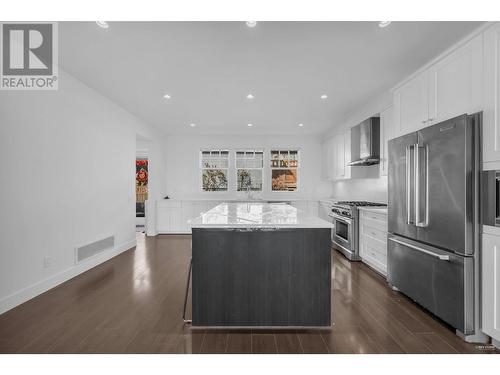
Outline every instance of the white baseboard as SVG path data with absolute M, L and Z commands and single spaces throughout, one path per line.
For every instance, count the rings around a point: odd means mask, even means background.
M 116 246 L 114 248 L 103 252 L 92 257 L 80 263 L 49 277 L 0 299 L 0 314 L 1 314 L 47 291 L 68 280 L 73 278 L 86 271 L 118 255 L 123 252 L 136 246 L 136 239 Z

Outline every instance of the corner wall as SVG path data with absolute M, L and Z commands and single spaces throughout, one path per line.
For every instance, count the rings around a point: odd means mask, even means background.
M 61 70 L 58 91 L 0 91 L 0 156 L 4 169 L 0 191 L 0 313 L 5 311 L 104 261 L 135 245 L 135 158 L 137 134 L 152 140 L 151 162 L 152 194 L 155 199 L 164 195 L 164 181 L 163 134 L 126 111 L 108 99 Z M 115 235 L 116 247 L 75 266 L 75 248 L 110 235 Z M 44 267 L 44 257 L 49 257 L 49 267 Z

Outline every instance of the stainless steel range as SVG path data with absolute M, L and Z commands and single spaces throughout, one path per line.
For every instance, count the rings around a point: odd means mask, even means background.
M 337 201 L 332 204 L 332 211 L 330 215 L 333 221 L 334 227 L 332 231 L 332 245 L 346 256 L 350 261 L 357 261 L 361 260 L 359 255 L 358 240 L 358 207 L 363 206 L 387 206 L 386 204 L 361 201 Z

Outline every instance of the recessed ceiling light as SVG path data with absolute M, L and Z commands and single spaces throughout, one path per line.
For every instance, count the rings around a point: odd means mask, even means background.
M 191 122 L 190 127 L 194 127 L 197 125 L 193 123 L 192 124 Z
M 250 92 L 246 97 L 246 98 L 251 100 L 252 99 L 254 98 L 254 94 L 253 96 Z
M 249 127 L 252 127 L 254 125 L 250 123 L 246 125 Z
M 105 29 L 109 28 L 109 24 L 105 21 L 96 21 L 96 24 L 100 27 L 104 29 Z
M 322 94 L 320 98 L 323 99 L 323 100 L 328 98 L 328 95 L 324 94 L 323 95 Z
M 167 94 L 164 94 L 163 98 L 164 97 L 166 99 L 171 99 L 171 95 Z
M 379 27 L 384 28 L 390 25 L 392 21 L 380 21 L 379 23 Z
M 255 21 L 246 21 L 246 25 L 251 28 L 254 28 L 256 26 L 257 22 Z
M 299 127 L 303 127 L 305 125 L 301 123 L 298 124 Z

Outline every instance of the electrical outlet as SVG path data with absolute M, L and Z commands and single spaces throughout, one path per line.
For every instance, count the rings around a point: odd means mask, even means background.
M 44 268 L 50 268 L 52 264 L 52 257 L 46 256 L 45 255 L 43 262 Z

